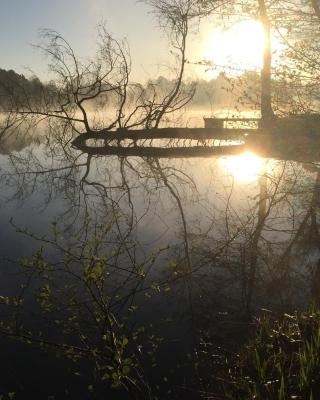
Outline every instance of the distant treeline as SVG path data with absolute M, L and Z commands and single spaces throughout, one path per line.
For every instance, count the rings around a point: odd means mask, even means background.
M 216 109 L 225 107 L 232 108 L 247 108 L 255 105 L 259 106 L 260 98 L 260 77 L 257 73 L 247 71 L 240 76 L 234 77 L 227 76 L 225 73 L 220 73 L 217 77 L 210 80 L 198 79 L 196 82 L 191 80 L 183 82 L 182 86 L 184 86 L 186 92 L 192 87 L 195 86 L 195 93 L 190 103 L 191 106 L 198 107 L 208 107 L 212 106 Z M 169 92 L 175 82 L 164 77 L 160 77 L 153 81 L 149 81 L 146 86 L 155 86 L 164 93 Z
M 44 91 L 52 90 L 54 87 L 54 83 L 44 84 L 42 83 L 39 78 L 35 77 L 27 78 L 22 74 L 18 74 L 12 70 L 8 70 L 0 69 L 0 105 L 4 107 L 10 103 L 14 99 L 15 102 L 19 102 L 23 104 L 29 100 L 38 98 L 42 97 Z
M 215 78 L 209 81 L 205 80 L 200 80 L 194 81 L 190 80 L 183 83 L 184 88 L 187 90 L 195 86 L 195 93 L 190 105 L 202 107 L 204 106 L 225 107 L 244 107 L 259 103 L 259 74 L 252 72 L 246 72 L 242 75 L 237 77 L 229 77 L 222 72 Z M 56 97 L 61 88 L 57 87 L 54 82 L 44 83 L 36 76 L 28 78 L 11 70 L 0 69 L 0 107 L 5 108 L 10 106 L 12 102 L 18 103 L 21 107 L 26 106 L 28 102 L 41 102 L 45 97 L 50 97 L 51 101 Z M 144 90 L 146 96 L 155 90 L 160 93 L 164 94 L 169 92 L 174 85 L 174 81 L 161 76 L 156 79 L 148 81 L 145 85 L 135 84 L 131 86 L 128 94 L 128 98 L 133 100 L 138 91 Z M 114 95 L 110 92 L 102 94 L 92 102 L 94 106 L 101 107 L 105 105 L 110 105 L 114 103 Z
M 4 108 L 11 106 L 13 101 L 16 103 L 20 103 L 21 106 L 25 105 L 28 101 L 34 101 L 39 100 L 43 98 L 44 93 L 48 94 L 50 92 L 56 92 L 57 90 L 53 82 L 47 83 L 42 83 L 38 77 L 34 76 L 30 78 L 26 78 L 23 74 L 19 74 L 12 70 L 8 70 L 0 69 L 0 106 Z

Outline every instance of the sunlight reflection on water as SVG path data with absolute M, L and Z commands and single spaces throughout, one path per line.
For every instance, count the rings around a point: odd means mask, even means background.
M 265 172 L 266 160 L 262 158 L 251 152 L 247 151 L 240 155 L 236 156 L 231 156 L 223 157 L 219 159 L 219 163 L 227 173 L 231 175 L 235 179 L 241 182 L 251 182 L 257 180 L 262 173 Z

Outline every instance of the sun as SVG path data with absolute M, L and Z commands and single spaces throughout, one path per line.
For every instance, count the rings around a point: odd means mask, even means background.
M 242 182 L 252 182 L 258 179 L 264 169 L 265 161 L 264 159 L 258 156 L 253 153 L 248 151 L 238 156 L 234 156 L 224 157 L 218 160 L 220 164 L 225 171 L 235 179 Z
M 218 66 L 230 68 L 230 73 L 236 74 L 240 74 L 245 70 L 258 70 L 262 68 L 263 53 L 265 42 L 265 35 L 261 22 L 254 20 L 248 20 L 237 23 L 228 30 L 220 31 L 215 30 L 208 34 L 205 47 L 205 58 Z M 278 43 L 273 37 L 272 46 L 278 48 Z
M 217 65 L 225 66 L 229 65 L 236 69 L 259 69 L 262 65 L 262 59 L 265 42 L 265 37 L 263 28 L 260 22 L 252 20 L 243 21 L 224 31 L 215 31 L 208 40 L 206 54 L 206 58 L 213 61 Z

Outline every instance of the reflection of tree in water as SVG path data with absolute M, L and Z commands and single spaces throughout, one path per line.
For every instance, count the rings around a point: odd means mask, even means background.
M 44 200 L 48 205 L 56 199 L 63 197 L 65 202 L 59 224 L 63 230 L 67 229 L 69 239 L 59 239 L 59 235 L 38 239 L 46 246 L 53 246 L 62 259 L 54 264 L 40 252 L 32 261 L 24 260 L 22 264 L 33 276 L 40 276 L 38 298 L 45 311 L 59 314 L 65 306 L 63 322 L 50 328 L 55 333 L 63 323 L 64 328 L 62 341 L 69 337 L 71 345 L 62 353 L 75 352 L 72 356 L 87 359 L 90 351 L 102 344 L 94 339 L 101 328 L 101 321 L 95 322 L 97 329 L 89 329 L 85 324 L 92 316 L 99 319 L 105 313 L 116 322 L 113 328 L 106 328 L 115 338 L 113 350 L 102 355 L 107 359 L 116 351 L 121 353 L 121 360 L 111 365 L 113 374 L 104 375 L 100 353 L 89 359 L 99 364 L 99 376 L 107 381 L 120 382 L 127 388 L 132 384 L 132 391 L 145 391 L 149 384 L 137 381 L 145 372 L 138 354 L 127 347 L 127 339 L 132 346 L 137 332 L 131 325 L 132 321 L 143 319 L 143 311 L 135 311 L 137 305 L 158 304 L 162 291 L 172 303 L 173 312 L 183 313 L 191 325 L 195 344 L 205 331 L 220 339 L 221 323 L 232 320 L 235 311 L 252 312 L 259 307 L 295 303 L 301 299 L 300 295 L 308 286 L 309 273 L 305 261 L 318 245 L 317 239 L 318 231 L 317 219 L 319 175 L 316 165 L 301 165 L 291 162 L 267 161 L 258 182 L 249 185 L 244 194 L 241 185 L 232 177 L 224 176 L 218 162 L 213 159 L 182 160 L 129 157 L 102 157 L 84 154 L 65 145 L 70 137 L 56 126 L 46 143 L 9 155 L 7 169 L 2 171 L 2 182 L 11 187 L 13 200 L 23 201 L 36 192 L 46 193 Z M 150 222 L 156 226 L 162 221 L 161 229 L 153 231 L 147 241 L 142 232 L 150 226 Z M 71 340 L 74 330 L 70 328 L 70 323 L 89 339 Z M 14 333 L 24 338 L 45 343 L 47 339 L 26 335 L 24 330 Z M 62 271 L 67 272 L 68 284 L 65 288 L 60 287 Z M 101 311 L 98 299 L 92 296 L 96 291 L 108 307 Z M 9 305 L 20 310 L 13 315 L 23 315 L 24 304 L 19 303 Z M 140 345 L 144 345 L 145 335 L 140 331 Z M 122 320 L 128 312 L 130 322 L 123 324 Z M 74 277 L 82 284 L 72 288 Z M 317 287 L 315 282 L 310 290 L 313 296 Z M 80 302 L 81 294 L 88 297 L 85 303 Z M 81 322 L 73 320 L 72 315 L 81 316 Z M 230 316 L 218 314 L 225 310 Z M 129 383 L 135 375 L 136 384 Z M 19 299 L 28 291 L 25 287 Z M 51 301 L 56 306 L 49 311 Z M 157 250 L 160 245 L 164 246 L 161 252 Z M 148 300 L 149 294 L 156 300 Z M 91 293 L 91 284 L 96 288 Z M 48 340 L 47 346 L 54 345 Z
M 70 213 L 80 209 L 85 203 L 89 208 L 88 199 L 94 195 L 104 203 L 106 198 L 112 204 L 118 203 L 120 208 L 129 205 L 128 210 L 133 210 L 132 193 L 138 185 L 147 195 L 155 194 L 157 189 L 166 188 L 180 211 L 182 224 L 184 227 L 183 218 L 184 208 L 182 203 L 186 193 L 180 195 L 179 189 L 183 188 L 187 190 L 187 195 L 197 191 L 197 186 L 182 161 L 179 169 L 179 163 L 151 158 L 136 158 L 114 157 L 107 159 L 79 153 L 63 145 L 64 136 L 48 137 L 47 145 L 41 147 L 42 155 L 32 148 L 22 153 L 10 155 L 10 160 L 15 173 L 7 173 L 3 175 L 16 189 L 15 196 L 23 198 L 28 195 L 40 185 L 48 185 L 44 191 L 48 194 L 47 200 L 64 192 L 64 197 L 70 202 L 69 207 Z M 272 172 L 267 171 L 260 179 L 260 198 L 256 202 L 251 203 L 246 218 L 250 222 L 244 222 L 241 216 L 236 214 L 234 208 L 229 203 L 233 195 L 231 190 L 224 200 L 227 204 L 225 211 L 227 217 L 223 217 L 227 232 L 233 237 L 230 232 L 232 224 L 238 224 L 242 230 L 250 226 L 254 230 L 251 234 L 253 243 L 258 242 L 268 217 L 275 225 L 277 218 L 272 215 L 272 210 L 284 207 L 288 209 L 293 196 L 298 202 L 303 194 L 314 193 L 308 210 L 301 224 L 302 228 L 310 216 L 313 226 L 316 225 L 315 211 L 316 207 L 316 183 L 313 190 L 310 181 L 315 167 L 310 171 L 312 164 L 308 168 L 310 172 L 306 173 L 299 165 L 286 162 L 277 162 Z M 300 234 L 301 230 L 295 228 L 299 218 L 292 218 L 291 224 L 295 227 L 292 231 Z M 302 210 L 295 217 L 301 216 Z M 304 178 L 308 179 L 307 183 L 303 182 Z M 268 225 L 268 230 L 274 230 Z M 288 227 L 284 232 L 290 232 Z M 93 206 L 97 209 L 97 203 Z

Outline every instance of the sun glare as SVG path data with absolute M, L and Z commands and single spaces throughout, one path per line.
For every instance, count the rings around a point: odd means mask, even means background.
M 224 31 L 215 31 L 208 35 L 205 52 L 205 59 L 212 61 L 216 66 L 230 67 L 232 72 L 236 74 L 243 72 L 244 69 L 260 69 L 262 65 L 263 51 L 265 43 L 265 37 L 263 28 L 260 22 L 253 20 L 246 21 L 243 21 Z
M 265 162 L 265 160 L 251 152 L 246 152 L 238 156 L 234 156 L 224 157 L 219 160 L 221 165 L 227 173 L 233 177 L 233 178 L 242 182 L 248 182 L 255 181 L 259 177 L 262 172 Z

